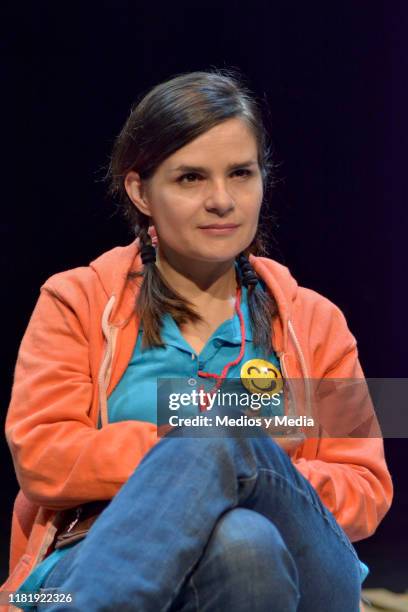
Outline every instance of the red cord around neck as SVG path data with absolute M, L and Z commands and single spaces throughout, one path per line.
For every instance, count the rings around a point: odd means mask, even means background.
M 236 292 L 235 307 L 240 323 L 241 343 L 240 352 L 236 359 L 227 363 L 224 367 L 221 374 L 209 373 L 199 370 L 197 375 L 207 378 L 213 378 L 217 381 L 213 388 L 207 393 L 210 394 L 215 394 L 220 387 L 224 378 L 226 378 L 230 367 L 239 363 L 243 357 L 245 349 L 245 326 L 241 308 L 240 309 L 242 291 L 239 285 Z M 203 403 L 200 404 L 200 410 L 201 412 L 206 410 L 208 403 L 208 396 L 206 396 Z M 203 385 L 200 385 L 199 391 L 205 390 Z

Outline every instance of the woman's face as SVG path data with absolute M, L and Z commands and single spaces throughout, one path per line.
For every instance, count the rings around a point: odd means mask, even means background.
M 141 182 L 136 172 L 131 172 L 126 176 L 125 185 L 128 193 L 135 205 L 143 212 L 151 217 L 157 233 L 160 248 L 168 260 L 184 258 L 188 261 L 223 262 L 233 259 L 252 242 L 256 232 L 263 195 L 263 187 L 261 173 L 257 160 L 258 154 L 256 139 L 247 124 L 239 118 L 233 118 L 215 126 L 186 145 L 164 160 L 149 180 Z

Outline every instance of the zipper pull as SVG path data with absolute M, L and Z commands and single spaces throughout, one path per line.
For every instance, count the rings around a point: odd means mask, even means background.
M 82 507 L 80 507 L 76 509 L 76 515 L 75 519 L 71 522 L 66 532 L 67 533 L 69 533 L 73 528 L 79 520 L 80 515 L 82 511 Z

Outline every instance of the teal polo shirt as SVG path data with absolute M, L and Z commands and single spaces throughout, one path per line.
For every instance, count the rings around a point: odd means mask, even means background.
M 235 360 L 240 353 L 241 339 L 240 320 L 236 310 L 234 316 L 221 324 L 213 333 L 198 355 L 184 338 L 176 322 L 170 314 L 166 314 L 162 320 L 161 336 L 165 346 L 142 349 L 143 327 L 139 328 L 136 344 L 128 366 L 122 377 L 108 398 L 108 422 L 117 422 L 125 420 L 136 420 L 157 424 L 157 407 L 158 379 L 166 379 L 175 385 L 170 390 L 174 392 L 177 387 L 178 392 L 191 392 L 191 381 L 196 381 L 197 390 L 202 385 L 205 391 L 211 391 L 216 381 L 212 378 L 198 376 L 198 370 L 220 375 L 227 363 Z M 263 359 L 271 363 L 280 372 L 280 364 L 275 352 L 267 354 L 261 349 L 254 346 L 252 329 L 249 312 L 247 287 L 242 286 L 241 309 L 245 326 L 245 349 L 243 357 L 238 364 L 231 366 L 227 374 L 227 379 L 235 379 L 228 383 L 227 390 L 249 395 L 240 378 L 241 367 L 247 362 L 253 359 Z M 262 408 L 262 415 L 283 415 L 283 407 L 275 399 L 267 413 Z M 254 290 L 263 291 L 265 287 L 259 282 Z M 188 410 L 188 416 L 193 414 Z

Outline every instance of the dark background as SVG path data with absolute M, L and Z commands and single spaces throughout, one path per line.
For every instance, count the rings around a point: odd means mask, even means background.
M 84 264 L 114 246 L 128 243 L 133 239 L 108 197 L 102 178 L 114 138 L 125 121 L 134 98 L 157 83 L 181 72 L 218 67 L 240 68 L 257 96 L 264 99 L 269 109 L 268 125 L 275 151 L 279 180 L 270 203 L 278 218 L 278 227 L 271 228 L 271 256 L 287 265 L 300 284 L 315 289 L 339 305 L 358 340 L 362 365 L 368 377 L 402 377 L 407 375 L 405 286 L 406 156 L 407 58 L 404 47 L 407 29 L 408 3 L 364 1 L 318 2 L 184 3 L 121 2 L 117 0 L 84 3 L 32 2 L 6 5 L 2 48 L 2 142 L 3 162 L 1 234 L 3 383 L 1 387 L 1 411 L 6 415 L 18 346 L 42 284 L 53 273 Z M 374 536 L 355 545 L 361 558 L 372 571 L 364 586 L 379 586 L 402 591 L 408 589 L 407 480 L 408 449 L 404 439 L 385 440 L 386 455 L 395 485 L 395 503 Z M 0 581 L 6 577 L 12 504 L 18 488 L 4 435 L 1 444 L 3 502 L 1 506 Z

